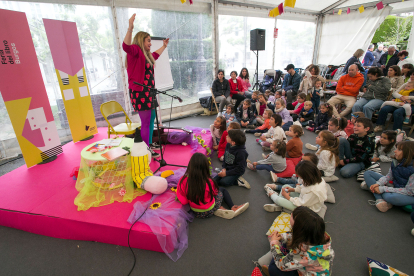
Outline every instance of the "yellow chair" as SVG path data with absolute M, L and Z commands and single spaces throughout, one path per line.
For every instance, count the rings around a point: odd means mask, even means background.
M 134 134 L 137 127 L 141 127 L 141 123 L 132 123 L 132 122 L 122 107 L 118 102 L 114 101 L 109 101 L 102 104 L 101 103 L 100 110 L 101 112 L 108 125 L 108 137 L 109 139 L 111 134 L 122 135 L 129 135 Z M 126 119 L 125 123 L 120 124 L 114 127 L 112 126 L 107 117 L 113 114 L 122 111 L 124 114 Z

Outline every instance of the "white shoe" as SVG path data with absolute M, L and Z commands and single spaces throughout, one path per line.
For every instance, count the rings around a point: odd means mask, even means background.
M 218 117 L 222 116 L 222 112 L 218 112 L 217 117 Z
M 364 190 L 370 190 L 365 181 L 364 181 L 360 184 L 360 188 Z
M 272 197 L 270 196 L 274 194 L 278 195 L 278 193 L 273 190 L 270 186 L 266 185 L 265 184 L 264 188 L 268 197 Z
M 256 132 L 255 134 L 254 132 L 254 136 L 259 137 L 263 135 L 263 133 Z
M 282 207 L 275 204 L 266 204 L 262 207 L 268 212 L 273 212 L 282 211 Z
M 315 146 L 309 143 L 306 143 L 305 146 L 306 148 L 312 150 L 316 151 L 318 149 L 317 146 Z
M 214 212 L 214 215 L 227 219 L 231 219 L 234 218 L 235 214 L 236 213 L 232 210 L 228 210 L 218 209 Z
M 411 233 L 414 237 L 414 227 L 411 231 Z
M 330 176 L 325 176 L 321 177 L 326 181 L 324 182 L 333 182 L 339 180 L 339 178 L 334 175 Z
M 238 179 L 238 186 L 245 187 L 247 189 L 251 189 L 251 187 L 249 183 L 241 176 Z
M 240 208 L 235 211 L 235 213 L 234 217 L 236 217 L 242 213 L 246 210 L 248 209 L 249 205 L 248 201 L 247 203 L 246 203 L 242 205 L 241 206 Z
M 272 181 L 276 183 L 278 178 L 276 173 L 272 172 L 270 172 L 272 180 Z

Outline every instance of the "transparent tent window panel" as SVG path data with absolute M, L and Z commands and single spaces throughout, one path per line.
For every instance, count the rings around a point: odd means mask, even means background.
M 176 95 L 183 99 L 182 104 L 175 100 L 173 102 L 173 107 L 194 103 L 198 101 L 200 97 L 210 95 L 209 87 L 213 80 L 212 68 L 213 64 L 212 39 L 212 21 L 211 16 L 207 14 L 144 9 L 118 8 L 117 15 L 121 38 L 125 37 L 129 19 L 133 13 L 136 13 L 133 35 L 133 38 L 138 31 L 144 31 L 155 37 L 169 37 L 170 41 L 167 49 L 170 60 L 171 72 L 174 83 L 173 90 L 166 92 L 171 95 Z M 171 98 L 160 94 L 160 104 L 162 109 L 171 107 Z M 158 50 L 151 47 L 152 52 Z
M 25 12 L 27 17 L 41 72 L 57 127 L 59 129 L 68 129 L 69 127 L 51 53 L 42 19 L 44 18 L 76 22 L 81 48 L 84 63 L 93 105 L 95 115 L 97 119 L 102 118 L 100 111 L 100 104 L 105 101 L 113 99 L 124 105 L 123 94 L 123 88 L 121 76 L 119 57 L 116 48 L 117 45 L 114 33 L 114 26 L 110 7 L 60 4 L 55 4 L 20 2 L 3 1 L 0 4 L 0 8 L 17 11 Z M 67 134 L 64 130 L 61 135 L 66 136 Z M 0 114 L 4 114 L 1 109 Z

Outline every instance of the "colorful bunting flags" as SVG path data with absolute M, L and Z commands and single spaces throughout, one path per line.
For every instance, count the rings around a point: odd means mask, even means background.
M 294 8 L 295 6 L 296 0 L 285 0 L 284 6 L 287 7 L 289 7 Z
M 350 12 L 350 8 L 347 9 L 347 14 L 351 13 Z
M 281 15 L 284 11 L 283 3 L 279 4 L 278 8 L 279 12 L 279 15 Z
M 376 6 L 378 10 L 380 10 L 384 8 L 383 2 L 382 1 L 378 3 L 377 2 Z
M 180 0 L 183 5 L 186 1 L 187 0 Z
M 342 11 L 342 9 L 339 9 L 338 11 L 338 15 L 341 15 Z
M 359 8 L 359 12 L 362 13 L 364 12 L 364 7 L 362 4 Z

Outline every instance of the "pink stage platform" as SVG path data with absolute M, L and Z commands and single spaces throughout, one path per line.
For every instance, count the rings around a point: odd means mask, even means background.
M 147 201 L 152 197 L 149 193 L 138 197 L 131 203 L 120 203 L 116 202 L 102 207 L 93 207 L 86 211 L 77 211 L 77 207 L 73 204 L 78 192 L 75 188 L 75 181 L 70 176 L 72 169 L 80 164 L 80 153 L 83 148 L 93 142 L 107 138 L 106 128 L 101 128 L 92 140 L 75 143 L 69 143 L 63 146 L 63 153 L 54 161 L 48 164 L 35 166 L 29 169 L 25 165 L 5 175 L 0 178 L 0 225 L 14 228 L 33 233 L 57 238 L 94 241 L 105 243 L 128 246 L 127 240 L 128 232 L 131 226 L 127 220 L 133 209 L 133 204 L 137 201 Z M 130 240 L 131 247 L 162 252 L 156 237 L 147 225 L 137 222 L 131 231 Z M 187 165 L 192 154 L 190 146 L 173 145 L 169 144 L 164 159 L 168 162 L 181 165 Z M 159 165 L 154 160 L 151 164 L 151 169 L 155 170 Z M 175 171 L 179 167 L 165 167 L 161 170 L 171 169 Z M 165 231 L 165 235 L 169 238 L 169 232 Z M 181 208 L 178 202 L 176 207 Z

